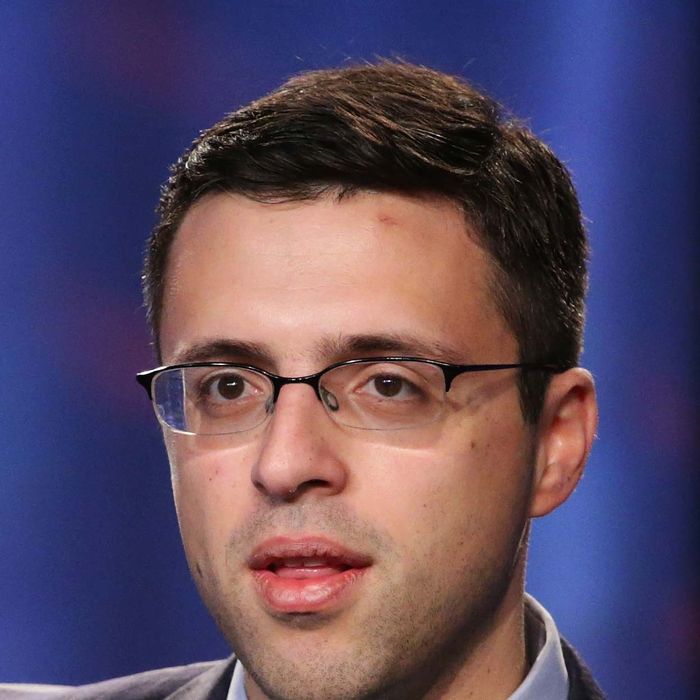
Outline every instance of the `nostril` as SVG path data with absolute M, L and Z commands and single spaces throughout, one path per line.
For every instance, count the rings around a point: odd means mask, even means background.
M 302 497 L 305 493 L 319 489 L 327 489 L 331 487 L 328 481 L 323 479 L 311 479 L 304 481 L 294 488 L 290 489 L 283 497 L 283 501 L 292 502 Z

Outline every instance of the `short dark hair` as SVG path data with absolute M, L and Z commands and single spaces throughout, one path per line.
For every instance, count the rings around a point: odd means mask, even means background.
M 313 199 L 332 192 L 341 197 L 363 189 L 445 197 L 460 204 L 479 244 L 488 252 L 494 265 L 493 292 L 500 310 L 518 342 L 521 361 L 576 365 L 581 348 L 586 282 L 587 243 L 577 198 L 568 171 L 551 150 L 520 122 L 505 113 L 496 102 L 462 80 L 431 69 L 402 62 L 384 61 L 374 64 L 302 73 L 262 98 L 234 112 L 201 134 L 171 169 L 171 175 L 162 190 L 158 211 L 160 219 L 149 240 L 144 273 L 144 291 L 148 316 L 158 350 L 158 336 L 169 247 L 188 209 L 203 195 L 216 191 L 239 193 L 263 202 Z M 538 419 L 549 374 L 525 371 L 519 380 L 524 419 L 533 424 Z

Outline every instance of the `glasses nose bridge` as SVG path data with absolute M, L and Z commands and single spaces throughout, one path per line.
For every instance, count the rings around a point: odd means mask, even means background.
M 323 404 L 320 388 L 320 381 L 324 371 L 315 374 L 298 377 L 285 377 L 277 375 L 270 376 L 273 386 L 272 405 L 276 405 L 281 389 L 287 385 L 299 385 L 304 384 L 312 387 L 318 400 Z

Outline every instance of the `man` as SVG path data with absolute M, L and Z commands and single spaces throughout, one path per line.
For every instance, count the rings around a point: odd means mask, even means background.
M 604 697 L 545 609 L 523 592 L 529 520 L 551 512 L 569 497 L 581 475 L 598 420 L 592 377 L 577 365 L 581 344 L 586 278 L 586 243 L 576 197 L 566 169 L 522 124 L 503 116 L 495 103 L 458 79 L 408 64 L 386 63 L 299 75 L 271 94 L 234 113 L 201 135 L 175 166 L 161 198 L 159 223 L 151 238 L 144 277 L 147 307 L 161 366 L 138 377 L 153 399 L 172 467 L 175 502 L 190 569 L 204 600 L 236 654 L 236 659 L 153 672 L 78 688 L 8 689 L 2 697 L 291 699 L 410 698 L 560 699 Z

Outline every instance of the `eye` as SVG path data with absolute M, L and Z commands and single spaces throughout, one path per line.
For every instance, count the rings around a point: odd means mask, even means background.
M 416 387 L 402 377 L 385 374 L 378 376 L 371 380 L 370 384 L 373 391 L 383 398 L 400 398 L 405 395 L 410 395 L 415 393 Z
M 417 400 L 426 395 L 425 383 L 420 376 L 404 368 L 390 368 L 386 367 L 374 367 L 361 378 L 355 391 L 368 399 L 374 399 L 378 401 L 390 401 L 397 402 Z
M 229 372 L 210 375 L 202 380 L 199 387 L 198 394 L 201 400 L 220 404 L 245 399 L 260 392 L 241 372 Z
M 239 398 L 245 392 L 245 384 L 243 378 L 238 375 L 227 375 L 227 376 L 216 378 L 210 385 L 210 394 L 213 393 L 222 398 L 228 400 L 233 400 Z
M 444 382 L 441 370 L 423 362 L 391 360 L 349 362 L 331 369 L 322 380 L 319 391 L 327 408 L 337 414 L 340 422 L 357 421 L 358 427 L 368 427 L 368 422 L 395 423 L 399 416 L 438 408 L 444 399 Z

